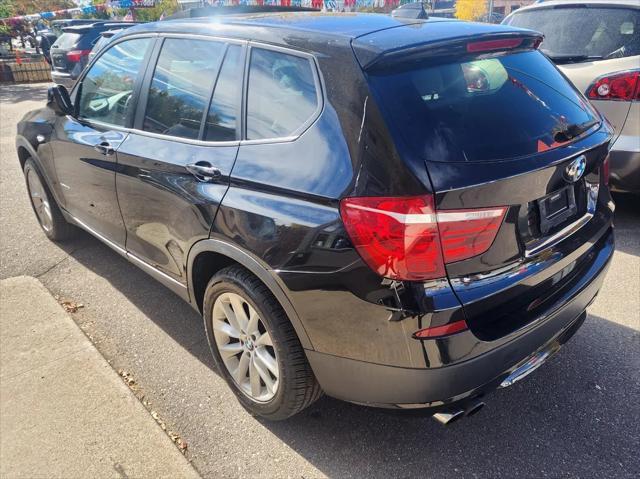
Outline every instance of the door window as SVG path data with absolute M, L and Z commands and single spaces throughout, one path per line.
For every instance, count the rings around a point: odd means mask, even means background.
M 232 141 L 237 139 L 236 131 L 238 115 L 238 107 L 241 94 L 242 80 L 241 47 L 232 44 L 228 49 L 214 91 L 206 122 L 204 140 L 209 141 Z
M 126 126 L 128 118 L 132 111 L 131 100 L 136 80 L 140 72 L 144 57 L 153 39 L 147 38 L 139 38 L 119 43 L 108 49 L 91 67 L 82 82 L 78 107 L 78 111 L 80 118 L 102 122 L 118 126 Z
M 247 108 L 247 139 L 260 139 L 285 137 L 295 133 L 311 118 L 318 108 L 318 98 L 312 64 L 308 59 L 280 52 L 258 48 L 252 48 L 249 76 Z
M 168 38 L 164 41 L 153 76 L 149 92 L 143 126 L 143 130 L 183 138 L 198 139 L 204 114 L 225 48 L 225 43 L 202 40 Z

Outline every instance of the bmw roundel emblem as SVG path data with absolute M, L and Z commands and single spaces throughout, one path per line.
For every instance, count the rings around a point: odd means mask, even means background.
M 581 155 L 575 159 L 565 168 L 564 173 L 564 177 L 567 182 L 573 183 L 579 180 L 583 175 L 585 171 L 586 167 L 586 157 L 583 155 Z

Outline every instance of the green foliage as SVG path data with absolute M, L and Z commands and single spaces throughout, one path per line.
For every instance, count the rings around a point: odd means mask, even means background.
M 146 22 L 153 21 L 157 21 L 164 12 L 166 17 L 176 12 L 178 8 L 177 0 L 158 0 L 156 6 L 152 8 L 142 9 L 137 9 L 135 12 L 136 21 Z

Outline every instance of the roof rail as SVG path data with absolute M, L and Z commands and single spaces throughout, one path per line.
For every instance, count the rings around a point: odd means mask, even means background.
M 291 6 L 255 5 L 234 5 L 230 6 L 215 7 L 209 6 L 192 8 L 179 11 L 174 14 L 163 19 L 168 20 L 188 18 L 196 18 L 220 15 L 251 14 L 252 13 L 272 13 L 295 12 L 317 12 L 321 10 L 313 8 Z

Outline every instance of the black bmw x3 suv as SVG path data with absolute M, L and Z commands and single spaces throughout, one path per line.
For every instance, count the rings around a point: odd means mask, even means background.
M 397 408 L 428 408 L 444 423 L 478 411 L 487 392 L 525 377 L 568 340 L 584 321 L 585 310 L 598 294 L 614 248 L 613 205 L 607 185 L 611 128 L 538 49 L 540 34 L 512 27 L 434 19 L 410 20 L 372 14 L 327 14 L 298 12 L 174 20 L 136 26 L 122 32 L 88 65 L 70 94 L 62 87 L 52 87 L 47 107 L 27 114 L 18 125 L 17 147 L 33 208 L 46 235 L 54 241 L 66 239 L 76 226 L 86 230 L 160 281 L 202 313 L 211 350 L 221 374 L 248 411 L 272 419 L 287 419 L 323 394 L 360 404 Z

